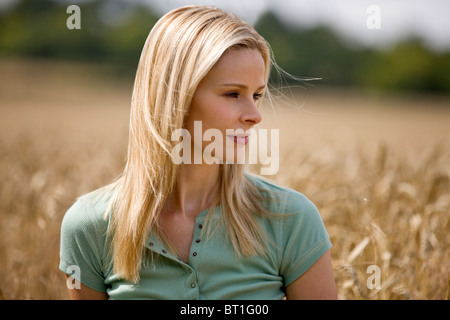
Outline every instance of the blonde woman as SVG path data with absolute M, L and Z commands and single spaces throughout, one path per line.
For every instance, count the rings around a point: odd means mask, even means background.
M 241 150 L 249 141 L 248 131 L 262 120 L 259 107 L 266 90 L 272 61 L 269 47 L 264 39 L 249 25 L 234 15 L 210 6 L 187 6 L 169 12 L 158 21 L 149 34 L 141 55 L 133 90 L 127 162 L 123 174 L 114 183 L 79 198 L 66 214 L 62 222 L 60 270 L 66 273 L 70 298 L 75 299 L 280 299 L 335 299 L 336 291 L 329 251 L 331 244 L 317 209 L 305 196 L 293 190 L 275 185 L 245 171 L 246 165 L 237 163 Z M 216 148 L 208 160 L 203 156 L 210 141 L 186 138 L 199 133 L 199 123 L 202 135 L 210 129 L 223 134 L 222 148 Z M 184 135 L 190 149 L 183 149 L 181 157 L 194 160 L 180 162 L 173 150 L 181 140 L 172 138 L 175 130 L 184 130 L 190 135 Z M 194 161 L 199 154 L 203 161 Z

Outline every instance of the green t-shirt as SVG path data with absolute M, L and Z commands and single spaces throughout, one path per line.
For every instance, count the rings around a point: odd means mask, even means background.
M 112 260 L 108 255 L 108 245 L 106 235 L 109 221 L 104 218 L 108 202 L 108 195 L 100 200 L 92 193 L 80 197 L 64 216 L 61 232 L 60 270 L 72 276 L 85 285 L 98 291 L 107 292 L 111 299 L 213 299 L 282 299 L 285 295 L 285 288 L 300 276 L 332 246 L 318 211 L 312 202 L 299 192 L 276 185 L 261 178 L 247 175 L 254 184 L 270 191 L 276 200 L 267 204 L 272 212 L 280 213 L 280 218 L 258 218 L 260 225 L 270 239 L 267 243 L 268 256 L 237 256 L 228 240 L 225 226 L 221 222 L 210 238 L 202 232 L 208 210 L 201 212 L 196 219 L 189 259 L 187 264 L 170 253 L 159 240 L 150 233 L 145 248 L 159 254 L 153 263 L 144 262 L 140 274 L 140 281 L 136 284 L 125 281 L 113 273 Z M 217 207 L 211 220 L 213 230 L 220 221 L 221 210 Z

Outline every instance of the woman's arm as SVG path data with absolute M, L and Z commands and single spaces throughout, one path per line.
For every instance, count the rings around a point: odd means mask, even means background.
M 81 283 L 80 289 L 68 289 L 70 299 L 73 300 L 107 300 L 109 297 L 107 293 L 105 292 L 101 292 L 90 288 L 82 284 Z M 66 279 L 69 277 L 66 273 Z
M 335 281 L 331 263 L 330 250 L 328 250 L 303 274 L 293 282 L 286 287 L 286 298 L 289 300 L 319 300 L 317 299 L 332 300 L 337 299 L 337 293 Z

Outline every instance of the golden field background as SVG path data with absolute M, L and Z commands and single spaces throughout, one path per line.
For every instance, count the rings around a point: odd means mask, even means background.
M 280 128 L 280 168 L 278 174 L 267 178 L 302 192 L 318 206 L 331 238 L 333 265 L 340 299 L 449 299 L 450 281 L 450 140 L 450 99 L 419 96 L 383 96 L 358 92 L 320 89 L 320 81 L 315 88 L 308 85 L 294 93 L 295 100 L 275 99 L 275 110 L 266 107 L 263 127 Z M 40 61 L 0 60 L 0 299 L 68 299 L 64 275 L 58 270 L 60 224 L 64 214 L 78 196 L 108 183 L 121 172 L 126 154 L 132 81 L 108 77 L 107 70 L 93 66 Z M 369 265 L 376 265 L 380 267 L 381 288 L 371 290 L 366 286 Z

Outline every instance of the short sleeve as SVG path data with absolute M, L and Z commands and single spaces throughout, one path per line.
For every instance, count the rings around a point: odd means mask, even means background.
M 100 224 L 92 209 L 84 198 L 80 198 L 66 213 L 63 219 L 61 227 L 60 260 L 59 269 L 79 281 L 83 284 L 95 290 L 105 292 L 106 288 L 104 281 L 104 265 L 103 261 L 104 239 L 106 229 Z M 81 279 L 77 279 L 78 274 Z
M 281 265 L 280 272 L 284 278 L 285 286 L 287 286 L 299 277 L 305 272 L 332 246 L 328 235 L 319 212 L 314 204 L 302 194 L 294 191 L 290 191 L 287 197 L 286 207 L 285 212 L 286 216 L 283 220 L 282 229 L 282 237 L 284 244 L 284 248 Z

